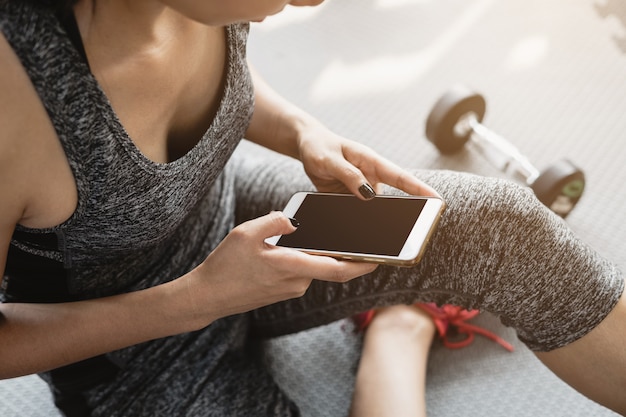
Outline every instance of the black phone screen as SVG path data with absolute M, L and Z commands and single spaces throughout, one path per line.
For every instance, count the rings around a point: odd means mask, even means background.
M 361 200 L 351 195 L 326 195 L 308 194 L 294 215 L 300 224 L 294 233 L 281 236 L 276 245 L 303 249 L 397 256 L 400 252 L 423 208 L 426 203 L 425 199 L 378 197 L 368 201 Z

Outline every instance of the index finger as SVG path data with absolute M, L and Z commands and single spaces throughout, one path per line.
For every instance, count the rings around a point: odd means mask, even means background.
M 326 256 L 314 255 L 308 255 L 310 256 L 323 259 L 318 260 L 320 264 L 325 266 L 321 269 L 325 272 L 321 275 L 315 277 L 319 280 L 330 281 L 339 283 L 343 283 L 372 272 L 378 267 L 379 264 L 342 260 Z
M 436 190 L 427 184 L 420 180 L 413 174 L 389 161 L 385 161 L 375 166 L 375 172 L 380 181 L 386 184 L 401 190 L 411 195 L 440 197 Z

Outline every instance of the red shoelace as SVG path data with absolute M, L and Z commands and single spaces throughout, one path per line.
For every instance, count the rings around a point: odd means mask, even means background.
M 444 305 L 440 307 L 433 303 L 418 303 L 414 305 L 426 312 L 430 315 L 434 322 L 439 336 L 444 346 L 451 349 L 456 349 L 465 347 L 472 343 L 476 333 L 496 342 L 509 351 L 514 351 L 513 346 L 492 332 L 475 325 L 466 322 L 481 313 L 479 310 L 467 310 L 455 305 Z M 352 317 L 359 331 L 363 330 L 369 325 L 375 314 L 375 310 L 369 310 Z M 466 336 L 458 340 L 458 335 Z

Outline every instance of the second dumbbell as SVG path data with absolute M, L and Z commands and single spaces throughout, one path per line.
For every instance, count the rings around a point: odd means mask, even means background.
M 524 181 L 530 187 L 541 202 L 562 217 L 566 217 L 574 208 L 582 196 L 585 186 L 585 177 L 583 172 L 568 160 L 557 161 L 541 172 L 512 144 L 486 127 L 482 123 L 486 110 L 486 102 L 483 96 L 472 91 L 464 86 L 455 86 L 438 100 L 429 114 L 426 124 L 426 136 L 442 154 L 451 154 L 460 151 L 468 141 L 472 141 L 492 164 L 504 172 Z

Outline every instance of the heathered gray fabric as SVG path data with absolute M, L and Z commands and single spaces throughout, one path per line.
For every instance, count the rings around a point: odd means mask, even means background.
M 343 285 L 315 282 L 305 296 L 250 313 L 222 319 L 201 331 L 153 341 L 108 354 L 122 368 L 115 380 L 84 393 L 96 416 L 255 416 L 298 415 L 297 409 L 279 389 L 259 360 L 256 342 L 249 337 L 250 330 L 264 336 L 300 331 L 376 306 L 400 302 L 433 301 L 492 311 L 515 330 L 531 349 L 548 350 L 570 343 L 590 331 L 610 312 L 625 287 L 622 274 L 574 237 L 564 222 L 545 209 L 529 191 L 510 182 L 444 171 L 417 173 L 441 192 L 449 207 L 422 263 L 414 269 L 380 267 L 375 273 Z M 244 60 L 247 25 L 229 27 L 229 70 L 227 86 L 217 117 L 198 145 L 185 156 L 171 164 L 154 164 L 141 155 L 126 134 L 101 90 L 51 14 L 19 2 L 0 2 L 0 27 L 24 64 L 53 121 L 76 177 L 80 204 L 70 220 L 53 229 L 61 239 L 63 260 L 71 274 L 72 290 L 83 299 L 148 287 L 180 276 L 203 260 L 234 224 L 282 207 L 293 191 L 312 188 L 299 164 L 286 158 L 259 158 L 239 151 L 226 163 L 244 132 L 252 110 L 251 87 Z M 44 257 L 49 255 L 30 248 L 31 252 Z M 36 233 L 51 230 L 27 230 Z

